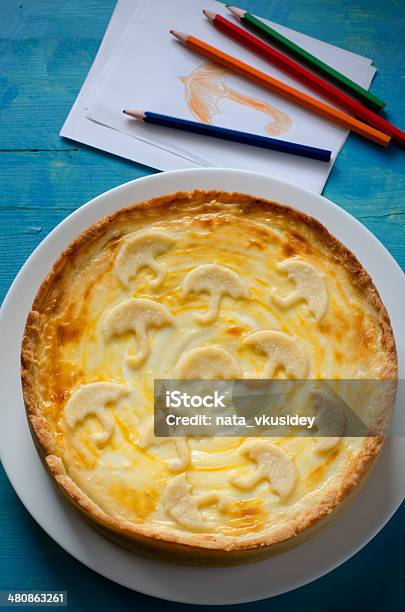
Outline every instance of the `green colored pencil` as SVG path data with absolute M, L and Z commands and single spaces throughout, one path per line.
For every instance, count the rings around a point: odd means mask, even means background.
M 345 90 L 358 99 L 365 105 L 374 110 L 382 110 L 386 103 L 345 76 L 311 54 L 248 12 L 242 9 L 227 5 L 229 11 L 246 26 L 254 30 L 269 40 L 274 44 L 287 52 Z

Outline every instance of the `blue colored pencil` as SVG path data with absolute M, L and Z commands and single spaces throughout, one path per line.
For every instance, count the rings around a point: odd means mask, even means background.
M 189 132 L 213 137 L 281 152 L 317 160 L 325 162 L 329 162 L 331 157 L 331 151 L 297 143 L 272 138 L 259 135 L 206 124 L 143 110 L 124 110 L 123 113 L 138 120 L 153 124 Z

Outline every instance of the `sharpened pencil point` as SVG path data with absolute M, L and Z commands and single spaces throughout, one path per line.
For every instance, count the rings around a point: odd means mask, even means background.
M 143 120 L 145 116 L 145 112 L 143 110 L 135 109 L 127 109 L 123 110 L 123 113 L 135 119 L 139 120 Z
M 189 35 L 183 32 L 181 32 L 171 29 L 170 32 L 176 39 L 183 43 L 186 43 Z
M 211 22 L 215 19 L 216 15 L 214 12 L 203 9 L 203 13 Z
M 246 12 L 246 11 L 243 10 L 236 7 L 230 6 L 231 5 L 226 5 L 226 8 L 239 20 L 243 18 Z

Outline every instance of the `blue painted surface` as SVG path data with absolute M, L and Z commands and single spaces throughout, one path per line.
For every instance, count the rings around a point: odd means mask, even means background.
M 92 197 L 125 181 L 149 174 L 151 169 L 60 139 L 58 133 L 91 63 L 112 11 L 115 0 L 0 0 L 0 294 L 2 299 L 18 270 L 37 244 L 67 215 Z M 403 34 L 405 30 L 405 6 L 402 0 L 250 0 L 243 3 L 245 8 L 332 43 L 373 58 L 379 70 L 372 90 L 389 103 L 387 117 L 405 127 L 405 110 Z M 24 509 L 1 470 L 0 475 L 0 589 L 37 589 L 68 590 L 71 610 L 172 610 L 184 607 L 133 593 L 95 574 L 70 557 L 37 526 Z M 405 573 L 403 547 L 405 509 L 402 509 L 370 544 L 346 564 L 323 578 L 292 593 L 269 600 L 244 606 L 245 610 L 349 610 L 405 610 Z M 325 194 L 359 219 L 378 237 L 403 267 L 405 263 L 404 205 L 405 171 L 404 153 L 394 147 L 386 152 L 351 135 L 331 173 Z

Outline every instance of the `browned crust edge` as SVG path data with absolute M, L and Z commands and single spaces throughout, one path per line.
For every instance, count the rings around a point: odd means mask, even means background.
M 67 499 L 77 507 L 98 530 L 111 539 L 140 553 L 190 563 L 208 563 L 231 564 L 260 559 L 290 547 L 292 542 L 298 542 L 319 523 L 338 508 L 343 500 L 356 488 L 379 454 L 384 440 L 380 437 L 367 438 L 362 450 L 345 474 L 340 485 L 329 490 L 323 498 L 305 514 L 265 536 L 234 541 L 222 537 L 204 534 L 180 534 L 174 530 L 150 527 L 111 517 L 95 504 L 74 482 L 67 474 L 61 458 L 55 455 L 55 446 L 35 398 L 35 385 L 33 371 L 35 366 L 34 349 L 39 337 L 40 308 L 56 278 L 62 273 L 65 266 L 83 244 L 98 238 L 112 222 L 125 215 L 137 213 L 146 218 L 160 207 L 171 210 L 189 208 L 192 213 L 192 205 L 207 205 L 205 212 L 209 212 L 210 203 L 214 200 L 224 205 L 236 202 L 246 207 L 246 212 L 259 206 L 263 209 L 277 210 L 309 225 L 334 254 L 335 260 L 345 267 L 355 285 L 361 290 L 367 301 L 376 313 L 381 326 L 384 346 L 388 359 L 384 377 L 390 379 L 397 379 L 397 355 L 393 333 L 387 311 L 369 275 L 351 251 L 338 240 L 317 220 L 290 207 L 244 194 L 213 190 L 207 191 L 195 190 L 191 192 L 179 192 L 146 200 L 121 209 L 95 223 L 82 232 L 61 254 L 39 288 L 27 319 L 23 337 L 21 355 L 21 378 L 24 401 L 28 420 L 35 444 L 47 470 Z

